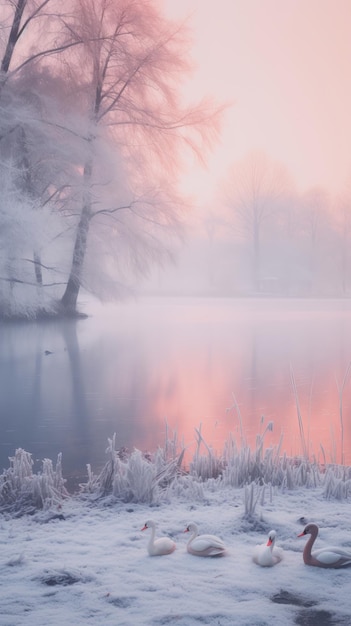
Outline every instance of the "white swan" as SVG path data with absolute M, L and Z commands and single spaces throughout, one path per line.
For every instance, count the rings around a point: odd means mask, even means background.
M 192 534 L 187 544 L 187 550 L 190 554 L 198 556 L 216 556 L 223 555 L 226 549 L 222 540 L 214 535 L 208 534 L 198 535 L 198 526 L 194 523 L 190 523 L 184 531 L 185 532 L 191 532 Z
M 303 532 L 298 535 L 298 538 L 309 534 L 310 536 L 304 548 L 303 555 L 304 564 L 325 568 L 340 568 L 348 566 L 351 566 L 351 552 L 338 547 L 331 546 L 319 549 L 312 552 L 313 545 L 318 535 L 319 529 L 317 525 L 312 523 L 306 525 Z
M 268 535 L 268 540 L 266 543 L 258 545 L 255 547 L 253 555 L 253 561 L 257 564 L 263 567 L 271 567 L 278 563 L 282 560 L 283 552 L 281 548 L 275 547 L 276 534 L 276 530 L 271 530 Z
M 155 540 L 156 525 L 153 520 L 146 520 L 144 527 L 140 529 L 143 531 L 149 528 L 152 530 L 150 538 L 148 545 L 148 552 L 150 556 L 155 556 L 166 555 L 171 553 L 175 550 L 176 546 L 174 541 L 168 537 L 161 537 Z

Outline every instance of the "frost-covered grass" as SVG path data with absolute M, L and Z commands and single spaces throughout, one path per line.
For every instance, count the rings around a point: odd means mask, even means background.
M 156 505 L 184 496 L 197 500 L 203 499 L 204 484 L 214 490 L 243 488 L 245 515 L 254 515 L 258 501 L 262 506 L 267 498 L 271 499 L 273 488 L 283 492 L 304 488 L 308 489 L 319 488 L 325 498 L 343 500 L 351 496 L 351 468 L 335 464 L 321 465 L 315 459 L 309 460 L 305 456 L 292 458 L 280 453 L 281 441 L 278 446 L 264 448 L 264 435 L 257 436 L 255 450 L 247 446 L 238 447 L 233 437 L 229 436 L 220 454 L 216 454 L 203 439 L 200 426 L 196 431 L 196 449 L 192 458 L 186 461 L 186 451 L 175 435 L 171 440 L 167 436 L 164 447 L 160 447 L 152 454 L 146 454 L 136 449 L 129 453 L 116 447 L 116 434 L 108 442 L 106 463 L 100 473 L 95 474 L 89 464 L 87 468 L 87 481 L 80 485 L 80 491 L 76 496 L 94 501 L 109 498 L 116 501 Z M 41 470 L 33 473 L 33 461 L 29 452 L 18 449 L 10 460 L 10 467 L 0 475 L 0 512 L 21 514 L 56 507 L 69 496 L 63 476 L 62 458 L 59 454 L 55 467 L 50 459 L 44 459 Z
M 201 494 L 203 484 L 208 483 L 214 490 L 228 487 L 239 488 L 244 487 L 247 513 L 250 514 L 254 511 L 257 500 L 263 501 L 267 493 L 274 487 L 282 491 L 293 490 L 301 487 L 308 488 L 321 488 L 323 494 L 326 498 L 347 499 L 351 493 L 351 468 L 346 466 L 319 464 L 315 459 L 311 460 L 301 457 L 289 457 L 285 454 L 280 454 L 281 440 L 278 446 L 264 449 L 264 436 L 258 436 L 255 450 L 247 446 L 238 447 L 233 437 L 229 437 L 224 445 L 223 452 L 218 455 L 207 445 L 202 436 L 201 429 L 196 429 L 197 448 L 192 459 L 185 465 L 185 447 L 179 448 L 173 439 L 171 447 L 168 441 L 164 448 L 160 448 L 152 455 L 143 455 L 138 449 L 127 455 L 123 455 L 115 448 L 116 442 L 115 436 L 110 440 L 106 451 L 108 459 L 100 474 L 95 475 L 88 466 L 88 482 L 81 486 L 81 492 L 95 497 L 112 496 L 125 502 L 141 502 L 155 505 L 163 500 L 169 500 L 183 493 Z M 252 493 L 256 485 L 257 496 Z
M 33 462 L 31 454 L 20 448 L 16 450 L 14 457 L 10 458 L 10 467 L 0 475 L 0 511 L 23 514 L 31 513 L 38 509 L 47 509 L 59 505 L 64 497 L 68 496 L 65 486 L 65 481 L 62 475 L 62 455 L 59 454 L 55 467 L 50 459 L 44 459 L 42 463 L 42 469 L 37 473 L 33 472 Z

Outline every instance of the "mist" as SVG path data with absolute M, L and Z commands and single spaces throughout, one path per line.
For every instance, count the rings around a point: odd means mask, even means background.
M 219 185 L 211 204 L 195 208 L 196 218 L 186 230 L 186 241 L 179 249 L 174 263 L 154 271 L 151 278 L 140 285 L 140 293 L 163 295 L 177 295 L 249 297 L 255 296 L 276 297 L 350 297 L 351 257 L 351 196 L 346 192 L 335 197 L 322 187 L 309 189 L 299 194 L 293 184 L 278 192 L 254 189 L 243 189 L 241 182 L 236 187 L 232 173 L 242 168 L 248 159 L 230 168 L 227 179 Z M 229 179 L 230 192 L 224 190 Z
M 349 504 L 351 492 L 351 159 L 350 0 L 58 0 L 3 0 L 0 8 L 0 495 L 2 598 L 0 624 L 78 624 L 209 624 L 349 624 L 349 581 L 343 567 L 351 563 Z M 182 534 L 191 522 L 198 522 L 207 544 L 215 532 L 227 548 L 223 559 L 206 558 L 212 550 L 190 555 Z M 149 559 L 142 525 L 151 515 L 176 552 Z M 252 562 L 258 541 L 265 551 L 268 531 L 275 528 L 283 562 Z M 311 558 L 311 540 L 299 549 L 295 537 L 313 532 L 320 523 L 318 542 L 339 545 Z

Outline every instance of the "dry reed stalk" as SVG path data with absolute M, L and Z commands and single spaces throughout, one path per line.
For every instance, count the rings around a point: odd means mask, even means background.
M 303 455 L 305 459 L 308 459 L 308 451 L 305 438 L 303 422 L 302 416 L 300 408 L 298 396 L 296 383 L 293 371 L 290 366 L 290 374 L 292 387 L 294 396 L 298 419 L 300 437 Z
M 349 379 L 351 371 L 351 362 L 349 362 L 340 388 L 336 379 L 336 383 L 338 388 L 339 400 L 339 415 L 340 419 L 341 437 L 341 465 L 345 465 L 344 450 L 344 434 L 343 411 L 343 393 L 346 385 Z
M 234 409 L 235 409 L 238 417 L 240 429 L 241 447 L 243 447 L 245 443 L 243 432 L 243 422 L 242 417 L 238 403 L 235 396 L 233 392 L 232 391 L 232 395 L 234 402 L 232 406 L 226 409 L 226 414 Z

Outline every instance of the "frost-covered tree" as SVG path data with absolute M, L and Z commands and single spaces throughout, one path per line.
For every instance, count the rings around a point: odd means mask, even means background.
M 57 312 L 75 312 L 80 286 L 98 291 L 126 281 L 134 274 L 147 272 L 153 262 L 161 262 L 171 256 L 173 237 L 181 233 L 183 205 L 175 190 L 184 150 L 189 147 L 202 158 L 216 133 L 220 111 L 205 101 L 195 106 L 183 106 L 179 97 L 179 87 L 184 74 L 188 73 L 188 36 L 184 26 L 165 20 L 157 0 L 141 0 L 18 0 L 7 2 L 2 22 L 0 105 L 4 114 L 0 123 L 0 168 L 10 194 L 18 194 L 22 209 L 11 216 L 8 201 L 2 204 L 5 222 L 15 218 L 18 227 L 28 234 L 24 256 L 13 259 L 4 258 L 4 265 L 11 266 L 10 284 L 32 283 L 27 271 L 30 264 L 37 288 L 65 281 L 66 286 L 59 306 L 51 307 Z M 31 240 L 34 252 L 30 260 L 29 245 Z M 44 259 L 44 251 L 51 251 Z
M 63 25 L 56 27 L 56 37 L 53 42 L 49 27 L 57 18 L 58 3 L 53 0 L 18 0 L 4 4 L 1 19 L 2 38 L 0 52 L 1 65 L 0 82 L 0 172 L 2 183 L 2 193 L 0 203 L 0 238 L 1 244 L 0 267 L 0 312 L 4 315 L 34 315 L 49 305 L 44 300 L 43 287 L 63 281 L 59 267 L 45 266 L 41 255 L 45 248 L 56 249 L 52 243 L 66 227 L 58 218 L 60 213 L 55 210 L 60 190 L 66 189 L 72 176 L 75 153 L 67 137 L 63 137 L 59 123 L 62 119 L 62 101 L 65 88 L 63 81 L 50 74 L 42 64 L 43 60 L 62 51 L 73 44 L 70 40 L 65 42 L 60 34 Z M 43 277 L 43 269 L 52 277 Z
M 111 241 L 116 251 L 109 257 L 119 260 L 135 273 L 148 271 L 151 263 L 169 254 L 169 236 L 179 233 L 181 221 L 181 204 L 175 193 L 175 175 L 182 161 L 182 152 L 187 148 L 201 152 L 213 135 L 216 125 L 215 111 L 207 102 L 184 108 L 179 97 L 179 86 L 183 75 L 189 71 L 187 38 L 184 26 L 170 22 L 163 17 L 158 2 L 127 0 L 121 0 L 117 3 L 110 0 L 75 0 L 72 11 L 73 17 L 65 23 L 73 41 L 84 41 L 84 46 L 76 48 L 70 55 L 72 72 L 81 77 L 81 92 L 89 125 L 86 158 L 82 168 L 84 187 L 80 214 L 77 223 L 71 269 L 62 304 L 69 311 L 75 311 L 80 286 L 87 283 L 84 273 L 87 262 L 88 239 L 92 228 Z M 107 146 L 116 156 L 107 171 L 101 155 Z M 104 252 L 100 246 L 99 255 L 103 256 Z

